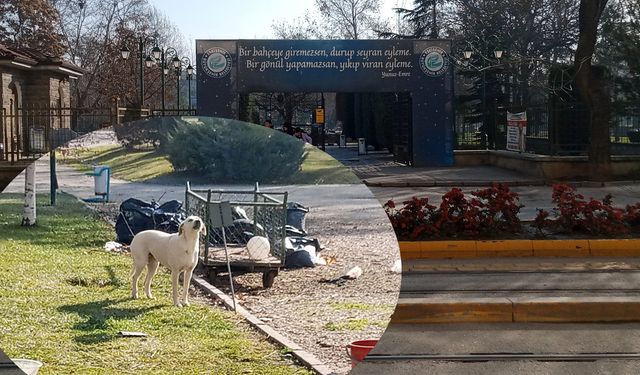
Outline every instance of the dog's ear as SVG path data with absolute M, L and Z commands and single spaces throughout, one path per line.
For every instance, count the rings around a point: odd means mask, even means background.
M 207 236 L 207 231 L 206 227 L 203 222 L 203 224 L 201 226 L 200 232 L 203 236 Z
M 184 223 L 182 223 L 179 225 L 178 232 L 179 236 L 182 236 L 184 232 L 183 227 Z

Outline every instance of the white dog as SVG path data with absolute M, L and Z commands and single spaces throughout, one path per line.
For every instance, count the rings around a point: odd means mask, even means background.
M 170 234 L 155 230 L 146 230 L 135 235 L 130 246 L 133 261 L 132 280 L 132 295 L 134 299 L 138 298 L 137 284 L 141 273 L 147 265 L 148 269 L 144 285 L 144 290 L 147 297 L 152 298 L 150 283 L 160 263 L 171 270 L 171 274 L 173 290 L 173 303 L 177 306 L 189 306 L 188 297 L 189 287 L 193 271 L 197 264 L 199 256 L 199 234 L 206 235 L 206 228 L 202 219 L 196 216 L 190 216 L 180 224 L 178 233 Z M 184 271 L 183 282 L 183 295 L 180 301 L 178 294 L 178 287 L 179 275 Z

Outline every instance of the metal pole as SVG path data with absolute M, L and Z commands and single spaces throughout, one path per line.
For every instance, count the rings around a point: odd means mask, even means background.
M 324 116 L 324 120 L 322 124 L 321 133 L 321 148 L 324 152 L 325 150 L 325 134 L 326 118 L 325 101 L 324 94 L 325 93 L 321 92 L 321 104 L 323 111 Z
M 56 206 L 56 194 L 58 187 L 56 169 L 56 153 L 53 149 L 50 153 L 50 201 L 52 206 Z
M 180 107 L 180 89 L 179 85 L 180 77 L 180 69 L 178 68 L 176 68 L 176 74 L 177 78 L 176 80 L 177 86 L 176 84 L 177 94 L 177 108 L 179 111 Z
M 165 66 L 165 51 L 163 47 L 161 54 L 161 75 L 162 95 L 161 106 L 162 112 L 162 116 L 164 116 L 165 112 L 165 76 L 164 72 Z
M 482 73 L 482 117 L 483 131 L 484 135 L 483 140 L 485 144 L 484 146 L 488 149 L 488 130 L 486 117 L 486 77 L 485 70 L 483 70 Z
M 144 42 L 142 37 L 140 37 L 139 40 L 139 56 L 140 78 L 140 108 L 144 107 L 144 63 L 143 59 L 144 51 Z
M 187 78 L 188 82 L 188 108 L 190 112 L 192 108 L 191 91 L 191 74 L 188 74 Z

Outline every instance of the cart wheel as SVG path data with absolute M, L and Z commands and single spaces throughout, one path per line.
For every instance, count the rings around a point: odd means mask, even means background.
M 273 286 L 276 275 L 277 277 L 278 271 L 276 270 L 272 270 L 264 272 L 263 273 L 263 287 L 265 288 L 269 288 Z

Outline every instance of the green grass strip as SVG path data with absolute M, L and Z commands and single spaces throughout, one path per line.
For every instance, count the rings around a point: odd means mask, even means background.
M 105 223 L 93 218 L 92 213 L 72 197 L 61 194 L 56 207 L 46 206 L 47 196 L 38 196 L 38 222 L 36 227 L 24 228 L 19 225 L 23 198 L 16 194 L 0 194 L 0 321 L 0 347 L 12 358 L 30 358 L 45 362 L 40 374 L 247 374 L 306 374 L 310 373 L 282 357 L 282 353 L 252 331 L 235 315 L 192 299 L 191 307 L 177 308 L 171 305 L 168 271 L 160 271 L 154 280 L 155 300 L 131 300 L 129 280 L 131 261 L 130 256 L 116 255 L 100 251 L 105 242 L 114 239 L 114 231 Z M 149 336 L 144 338 L 118 338 L 117 331 L 143 331 Z

